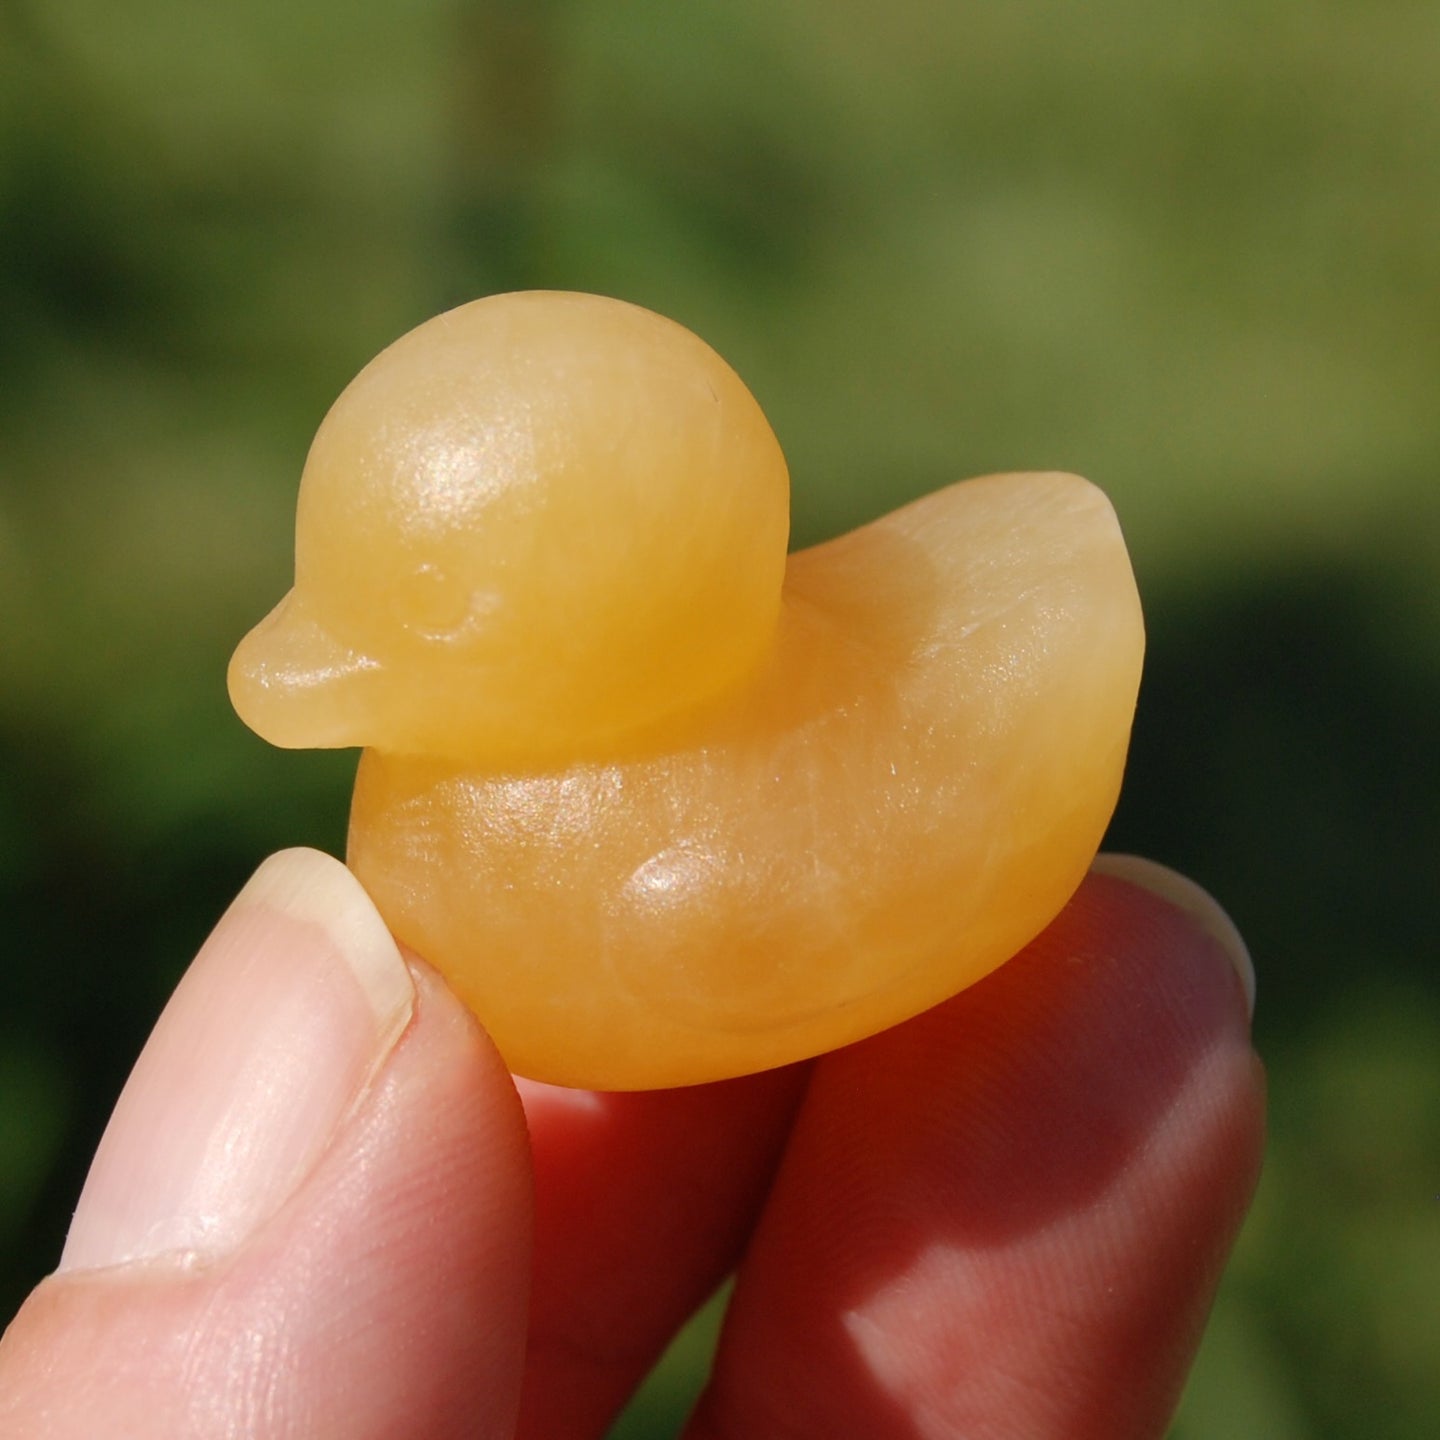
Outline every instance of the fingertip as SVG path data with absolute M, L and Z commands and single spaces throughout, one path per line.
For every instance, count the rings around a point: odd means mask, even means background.
M 88 1174 L 61 1259 L 61 1270 L 109 1266 L 169 1254 L 209 1263 L 241 1244 L 293 1194 L 393 1049 L 413 1017 L 414 987 L 394 941 L 365 892 L 344 865 L 318 851 L 294 848 L 265 860 L 218 922 L 163 1011 L 123 1089 Z
M 734 1268 L 754 1226 L 808 1076 L 808 1066 L 794 1066 L 741 1078 L 669 1091 L 598 1093 L 520 1081 L 531 1129 L 536 1175 L 536 1248 L 530 1338 L 518 1436 L 527 1437 L 601 1435 L 682 1324 Z
M 1090 872 L 1118 880 L 1149 892 L 1181 911 L 1220 946 L 1230 961 L 1239 979 L 1246 999 L 1247 1015 L 1253 1020 L 1256 995 L 1256 976 L 1252 955 L 1237 926 L 1215 897 L 1192 879 L 1158 862 L 1133 854 L 1105 853 L 1096 857 Z
M 1263 1084 L 1250 1042 L 1242 988 L 1225 945 L 1184 906 L 1101 873 L 1088 881 L 1048 930 L 987 980 L 920 1017 L 820 1061 L 779 1178 L 742 1270 L 695 1435 L 743 1436 L 782 1414 L 795 1437 L 851 1433 L 999 1433 L 1115 1440 L 1163 1433 L 1230 1247 L 1255 1186 L 1263 1143 Z

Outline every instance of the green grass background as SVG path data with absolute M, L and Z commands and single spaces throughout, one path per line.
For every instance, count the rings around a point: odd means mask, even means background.
M 261 855 L 289 843 L 341 848 L 351 757 L 274 753 L 233 719 L 222 686 L 228 650 L 288 584 L 294 489 L 310 434 L 339 388 L 383 344 L 439 308 L 493 290 L 544 285 L 612 292 L 672 315 L 708 338 L 752 384 L 790 455 L 797 542 L 815 541 L 963 474 L 1010 468 L 1074 468 L 1108 489 L 1127 528 L 1152 638 L 1129 778 L 1112 839 L 1188 869 L 1222 896 L 1251 940 L 1261 980 L 1256 1035 L 1272 1076 L 1273 1131 L 1268 1168 L 1175 1430 L 1176 1440 L 1409 1440 L 1440 1424 L 1440 973 L 1434 961 L 1440 822 L 1440 9 L 1430 0 L 1201 0 L 1201 4 L 785 0 L 215 1 L 5 0 L 0 20 L 0 1313 L 50 1267 L 107 1107 L 185 959 Z M 704 1364 L 704 1329 L 693 1331 L 620 1429 L 629 1440 L 669 1433 Z

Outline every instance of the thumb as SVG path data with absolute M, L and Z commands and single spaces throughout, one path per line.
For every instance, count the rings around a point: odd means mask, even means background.
M 0 1433 L 8 1437 L 142 1437 L 151 1440 L 234 1434 L 268 1440 L 325 1434 L 365 1437 L 506 1435 L 513 1425 L 523 1354 L 529 1259 L 530 1181 L 524 1118 L 512 1084 L 489 1040 L 426 966 L 407 965 L 358 883 L 335 859 L 298 849 L 267 860 L 224 916 L 169 1002 L 124 1089 L 92 1165 L 57 1273 L 38 1286 L 0 1342 Z

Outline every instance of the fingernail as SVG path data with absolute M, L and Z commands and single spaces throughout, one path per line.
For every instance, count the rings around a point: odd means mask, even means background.
M 1135 885 L 1156 895 L 1187 914 L 1220 945 L 1230 959 L 1240 979 L 1247 1003 L 1247 1012 L 1253 1020 L 1256 992 L 1256 980 L 1253 962 L 1246 944 L 1231 918 L 1214 898 L 1194 881 L 1154 861 L 1136 855 L 1102 854 L 1093 862 L 1092 871 Z
M 121 1094 L 87 1177 L 59 1266 L 62 1271 L 119 1264 L 167 1255 L 199 1262 L 235 1250 L 296 1191 L 403 1032 L 414 1008 L 414 985 L 390 933 L 359 883 L 339 861 L 312 850 L 290 850 L 266 860 L 235 900 L 204 945 L 163 1012 Z

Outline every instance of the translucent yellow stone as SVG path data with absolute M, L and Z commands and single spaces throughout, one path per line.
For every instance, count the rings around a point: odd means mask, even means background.
M 941 1001 L 1002 963 L 1054 918 L 1088 867 L 1118 795 L 1144 648 L 1139 602 L 1114 512 L 1097 489 L 1071 475 L 1009 475 L 959 483 L 838 540 L 786 558 L 787 476 L 777 442 L 746 388 L 710 348 L 672 323 L 619 301 L 530 292 L 481 300 L 426 323 L 379 356 L 340 397 L 319 431 L 301 482 L 294 590 L 237 650 L 230 686 L 240 716 L 277 745 L 366 745 L 354 794 L 348 859 L 397 935 L 442 970 L 519 1073 L 559 1083 L 617 1089 L 685 1084 L 767 1068 L 851 1042 Z
M 771 643 L 779 611 L 788 525 L 788 480 L 779 445 L 750 393 L 719 356 L 683 328 L 637 307 L 582 294 L 523 293 L 490 298 L 439 316 L 391 345 L 348 386 L 322 423 L 305 465 L 297 514 L 295 587 L 242 645 L 229 671 L 233 698 L 241 716 L 267 739 L 291 747 L 367 745 L 389 751 L 446 755 L 490 765 L 567 760 L 689 708 L 751 673 Z

